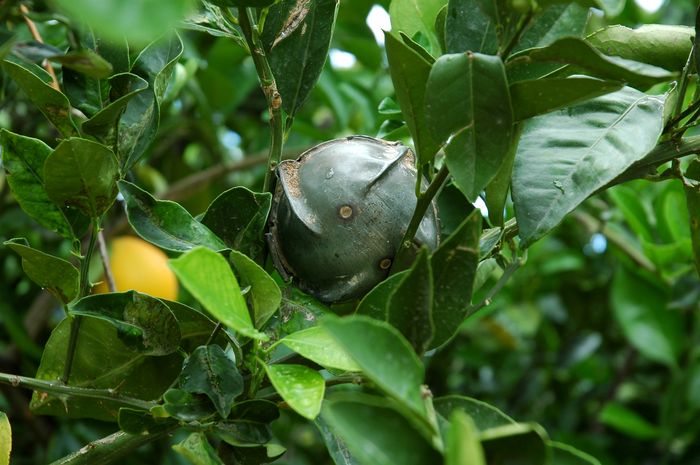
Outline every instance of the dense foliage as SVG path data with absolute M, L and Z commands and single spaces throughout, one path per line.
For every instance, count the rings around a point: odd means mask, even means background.
M 352 0 L 151 0 L 0 2 L 2 102 L 0 106 L 0 380 L 0 465 L 11 463 L 316 464 L 359 465 L 422 464 L 471 465 L 696 464 L 700 458 L 700 200 L 699 71 L 695 1 L 668 1 L 652 14 L 630 0 Z M 416 191 L 415 210 L 398 234 L 386 278 L 361 299 L 323 304 L 280 275 L 270 255 L 268 214 L 277 204 L 275 166 L 322 142 L 356 133 L 409 144 L 424 180 L 401 193 Z M 133 233 L 165 251 L 180 287 L 177 301 L 132 290 L 95 294 L 94 283 L 113 290 L 107 250 L 113 238 Z M 435 250 L 413 240 L 432 200 L 438 203 L 442 240 Z M 391 18 L 391 31 L 373 33 L 367 21 L 383 11 Z

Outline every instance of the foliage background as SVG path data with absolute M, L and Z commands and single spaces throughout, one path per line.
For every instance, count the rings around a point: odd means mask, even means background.
M 636 181 L 590 199 L 557 229 L 530 249 L 528 260 L 479 318 L 469 320 L 455 341 L 428 358 L 428 382 L 435 395 L 466 394 L 496 405 L 520 421 L 542 423 L 553 439 L 568 442 L 599 458 L 605 464 L 700 464 L 700 282 L 694 269 L 682 217 L 684 199 L 680 184 Z M 260 189 L 268 143 L 267 106 L 250 57 L 224 39 L 193 32 L 182 32 L 185 49 L 165 98 L 159 135 L 135 173 L 136 180 L 160 197 L 178 199 L 194 214 L 201 213 L 220 192 L 235 184 Z M 341 1 L 332 48 L 352 54 L 357 60 L 350 69 L 327 63 L 319 83 L 299 113 L 285 148 L 288 158 L 321 141 L 352 134 L 384 135 L 393 130 L 395 110 L 379 104 L 393 92 L 385 58 L 365 20 L 375 3 L 388 10 L 388 1 Z M 0 248 L 0 371 L 34 376 L 45 340 L 62 316 L 61 308 L 23 274 L 18 257 L 6 248 Z M 0 410 L 9 412 L 14 431 L 13 464 L 47 463 L 115 430 L 116 425 L 91 421 L 67 421 L 53 417 L 38 417 L 27 412 L 28 393 L 2 385 L 0 389 Z M 21 235 L 43 250 L 65 256 L 70 246 L 39 227 L 20 210 L 0 173 L 0 242 Z M 275 435 L 291 448 L 280 463 L 291 465 L 331 463 L 317 430 L 290 412 L 275 423 Z M 52 141 L 57 134 L 3 74 L 0 127 Z M 645 23 L 694 24 L 695 1 L 669 0 L 653 15 L 629 0 L 616 18 L 594 18 L 592 27 L 619 23 L 633 27 Z M 45 42 L 62 50 L 71 42 L 60 23 L 42 21 L 52 10 L 40 0 L 30 5 Z M 128 463 L 185 463 L 166 444 L 158 442 L 129 457 Z M 29 32 L 10 1 L 0 4 L 2 23 L 29 39 Z M 107 235 L 125 233 L 127 226 L 122 213 L 114 209 L 106 224 Z M 447 228 L 451 208 L 472 209 L 456 190 L 443 210 Z M 668 351 L 660 353 L 647 343 L 652 336 L 668 343 Z

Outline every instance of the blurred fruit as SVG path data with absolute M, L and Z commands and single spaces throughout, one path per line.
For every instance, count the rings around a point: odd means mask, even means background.
M 178 283 L 174 274 L 168 266 L 168 257 L 163 251 L 151 244 L 137 237 L 130 236 L 116 237 L 110 243 L 110 264 L 114 279 L 117 292 L 133 290 L 168 300 L 176 300 L 178 293 Z M 94 287 L 93 293 L 108 293 L 107 282 L 103 280 Z

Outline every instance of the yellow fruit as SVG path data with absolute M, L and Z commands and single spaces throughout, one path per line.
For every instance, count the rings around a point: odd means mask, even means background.
M 110 263 L 115 282 L 116 290 L 120 292 L 134 290 L 168 300 L 177 300 L 178 286 L 176 277 L 167 265 L 168 257 L 164 252 L 147 242 L 139 238 L 131 236 L 124 236 L 111 240 Z M 104 280 L 94 287 L 94 293 L 108 293 L 108 287 Z

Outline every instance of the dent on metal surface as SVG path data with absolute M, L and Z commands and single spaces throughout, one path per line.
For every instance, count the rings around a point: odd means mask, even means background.
M 299 287 L 325 302 L 341 302 L 361 297 L 386 277 L 416 204 L 415 187 L 417 173 L 414 153 L 407 146 L 364 136 L 352 136 L 323 143 L 302 154 L 298 159 L 281 162 L 277 169 L 278 183 L 270 219 L 270 243 L 273 260 L 279 272 L 286 278 L 293 278 Z M 424 244 L 433 249 L 438 245 L 437 209 L 434 204 L 424 218 L 415 239 L 418 244 Z

